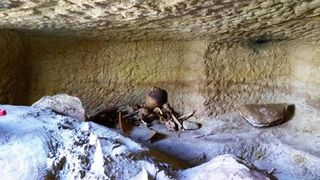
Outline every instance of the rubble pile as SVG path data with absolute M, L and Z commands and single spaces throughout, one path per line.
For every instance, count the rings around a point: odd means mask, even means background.
M 214 159 L 202 167 L 189 170 L 175 170 L 168 164 L 160 159 L 153 156 L 149 149 L 125 137 L 111 129 L 91 122 L 86 122 L 67 116 L 61 115 L 50 109 L 43 109 L 32 107 L 11 106 L 7 105 L 0 105 L 0 109 L 8 111 L 6 115 L 0 117 L 0 174 L 7 179 L 14 180 L 32 179 L 36 180 L 47 179 L 137 179 L 141 180 L 156 179 L 162 180 L 177 179 L 184 179 L 185 175 L 190 179 L 207 176 L 209 173 L 224 172 L 225 177 L 242 177 L 252 180 L 256 177 L 261 177 L 261 179 L 268 179 L 266 175 L 242 162 L 231 159 L 236 158 L 227 156 L 229 163 L 225 163 L 219 168 L 217 162 L 227 157 Z M 246 171 L 251 173 L 236 175 L 234 174 L 241 171 L 246 166 Z M 260 176 L 253 176 L 249 174 L 257 174 Z

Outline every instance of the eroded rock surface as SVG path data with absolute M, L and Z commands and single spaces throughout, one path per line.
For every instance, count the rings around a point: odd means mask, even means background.
M 125 0 L 121 1 L 115 0 L 80 0 L 46 0 L 42 1 L 8 0 L 0 2 L 0 27 L 7 28 L 13 28 L 29 30 L 39 30 L 59 34 L 77 35 L 91 38 L 106 39 L 127 40 L 131 41 L 149 39 L 190 39 L 206 37 L 220 42 L 229 41 L 239 41 L 267 36 L 278 39 L 289 38 L 297 38 L 301 37 L 315 40 L 319 40 L 319 22 L 320 4 L 318 0 L 306 1 L 288 1 L 290 0 L 276 1 L 271 0 L 265 1 L 252 0 L 238 1 L 221 0 L 217 1 L 203 0 L 161 0 L 157 1 L 149 0 Z
M 16 38 L 14 33 L 5 36 L 2 48 L 4 66 L 0 68 L 6 76 L 0 81 L 1 89 L 0 99 L 2 103 L 10 102 L 28 105 L 46 94 L 65 92 L 81 97 L 87 110 L 92 111 L 100 107 L 128 103 L 140 103 L 147 88 L 154 85 L 168 89 L 170 103 L 179 111 L 191 111 L 196 109 L 199 114 L 206 110 L 218 115 L 237 108 L 242 104 L 253 103 L 271 103 L 301 101 L 309 101 L 318 105 L 319 97 L 319 43 L 315 43 L 319 37 L 319 0 L 309 1 L 239 1 L 179 0 L 175 1 L 127 0 L 122 1 L 90 0 L 73 1 L 65 0 L 39 1 L 7 0 L 0 3 L 0 27 L 25 31 L 34 30 L 57 35 L 69 35 L 61 37 L 26 33 L 21 38 Z M 13 84 L 21 86 L 20 88 L 13 88 Z M 18 91 L 14 89 L 26 89 L 24 91 Z M 14 64 L 19 64 L 18 69 Z
M 145 94 L 150 87 L 155 86 L 167 89 L 169 103 L 178 112 L 184 114 L 196 110 L 196 114 L 207 114 L 202 112 L 208 110 L 215 115 L 223 114 L 238 109 L 241 104 L 252 104 L 278 103 L 285 102 L 291 104 L 296 104 L 309 101 L 316 103 L 320 102 L 320 72 L 318 68 L 320 64 L 320 44 L 312 44 L 302 41 L 284 41 L 268 42 L 261 44 L 234 43 L 222 44 L 207 43 L 203 41 L 184 41 L 180 42 L 174 41 L 150 41 L 123 43 L 86 41 L 75 39 L 68 39 L 52 37 L 30 37 L 28 62 L 29 66 L 29 99 L 28 103 L 34 102 L 44 95 L 64 92 L 80 97 L 86 110 L 90 113 L 100 107 L 127 104 L 143 103 Z
M 21 38 L 21 34 L 13 32 L 0 30 L 0 51 L 1 55 L 0 60 L 0 101 L 1 103 L 20 104 L 25 102 L 27 98 L 26 96 L 27 82 L 25 79 L 26 75 L 25 66 L 25 58 L 21 58 L 24 54 L 23 42 Z

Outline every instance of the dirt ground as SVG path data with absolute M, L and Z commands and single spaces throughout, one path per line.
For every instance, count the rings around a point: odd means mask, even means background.
M 209 118 L 203 121 L 201 129 L 192 131 L 176 132 L 168 131 L 165 126 L 156 122 L 150 127 L 161 134 L 156 141 L 152 143 L 144 141 L 144 133 L 145 127 L 137 127 L 132 131 L 131 136 L 135 140 L 144 144 L 150 148 L 162 153 L 162 157 L 168 155 L 168 159 L 172 162 L 181 167 L 188 167 L 198 165 L 208 161 L 217 156 L 228 153 L 238 156 L 252 163 L 260 169 L 270 173 L 279 179 L 320 179 L 320 171 L 319 167 L 320 163 L 320 124 L 316 117 L 319 117 L 318 112 L 311 109 L 298 110 L 292 119 L 280 125 L 267 128 L 256 128 L 252 126 L 246 121 L 236 112 L 226 114 L 217 118 Z

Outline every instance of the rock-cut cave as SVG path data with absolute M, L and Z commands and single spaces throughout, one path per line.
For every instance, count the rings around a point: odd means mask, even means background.
M 312 0 L 165 0 L 0 0 L 0 175 L 6 179 L 156 179 L 212 179 L 216 180 L 235 179 L 253 179 L 306 180 L 320 179 L 320 0 Z

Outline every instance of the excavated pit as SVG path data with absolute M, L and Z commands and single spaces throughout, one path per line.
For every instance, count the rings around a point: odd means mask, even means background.
M 150 87 L 155 86 L 167 89 L 171 106 L 181 114 L 196 112 L 190 120 L 202 123 L 202 128 L 194 131 L 178 132 L 169 132 L 163 125 L 155 123 L 152 127 L 165 136 L 154 143 L 145 143 L 141 135 L 144 129 L 137 126 L 130 136 L 137 141 L 168 156 L 176 158 L 189 166 L 194 166 L 207 162 L 216 156 L 228 153 L 241 157 L 252 163 L 260 169 L 270 173 L 279 179 L 320 179 L 320 38 L 320 4 L 318 0 L 310 1 L 219 1 L 163 0 L 156 2 L 146 0 L 104 1 L 72 1 L 59 0 L 51 1 L 8 1 L 0 2 L 0 78 L 0 104 L 30 105 L 43 96 L 66 93 L 80 98 L 88 115 L 115 106 L 127 104 L 143 104 L 145 94 Z M 242 118 L 237 111 L 242 104 L 265 104 L 267 103 L 287 103 L 295 106 L 294 115 L 283 124 L 266 128 L 255 128 Z

